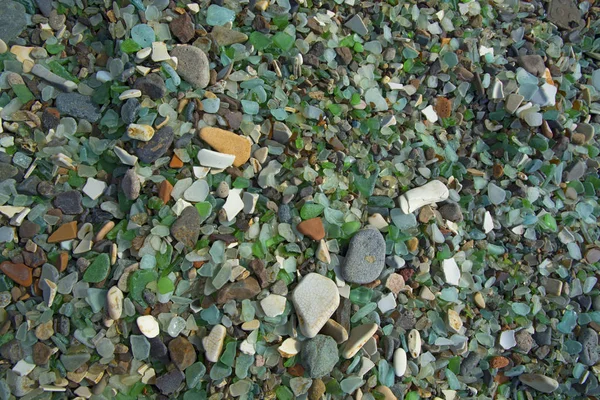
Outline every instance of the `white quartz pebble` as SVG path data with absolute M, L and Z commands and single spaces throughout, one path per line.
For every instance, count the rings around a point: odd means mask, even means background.
M 107 305 L 109 317 L 114 320 L 118 320 L 121 317 L 123 309 L 123 303 L 124 297 L 123 293 L 117 286 L 113 286 L 107 293 Z
M 242 189 L 231 189 L 228 196 L 226 201 L 223 207 L 227 216 L 227 221 L 232 221 L 244 208 L 244 202 L 240 196 Z
M 280 315 L 284 312 L 286 304 L 286 298 L 283 296 L 275 294 L 271 294 L 259 302 L 263 311 L 267 317 L 276 317 Z
M 442 268 L 444 273 L 446 283 L 453 285 L 458 286 L 461 275 L 460 268 L 459 270 L 457 263 L 453 258 L 443 260 L 442 264 Z
M 223 325 L 219 324 L 213 327 L 209 335 L 202 339 L 202 344 L 205 350 L 205 356 L 208 361 L 213 362 L 217 362 L 222 352 L 223 348 L 224 340 L 226 336 L 226 329 Z
M 406 352 L 403 348 L 399 348 L 395 350 L 393 358 L 393 365 L 396 377 L 401 377 L 405 374 L 407 366 L 407 356 Z
M 148 338 L 153 338 L 158 336 L 160 332 L 159 324 L 155 317 L 151 315 L 144 315 L 146 316 L 141 316 L 137 318 L 137 324 L 139 329 L 142 334 Z

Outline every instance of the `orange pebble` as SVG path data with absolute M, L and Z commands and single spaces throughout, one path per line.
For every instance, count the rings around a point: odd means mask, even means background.
M 183 166 L 183 162 L 177 155 L 173 155 L 169 165 L 172 168 L 180 168 Z

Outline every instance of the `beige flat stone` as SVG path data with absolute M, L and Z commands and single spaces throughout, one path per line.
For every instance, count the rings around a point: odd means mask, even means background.
M 303 278 L 295 289 L 292 295 L 292 299 L 296 313 L 298 317 L 299 327 L 305 337 L 310 338 L 315 337 L 338 307 L 339 303 L 339 294 L 336 284 L 330 279 L 317 273 L 309 273 Z
M 329 319 L 323 327 L 320 332 L 321 334 L 326 335 L 331 337 L 339 344 L 343 343 L 348 340 L 348 333 L 346 329 L 341 325 L 333 319 Z
M 293 357 L 299 353 L 301 349 L 301 342 L 293 338 L 288 338 L 278 347 L 278 351 L 282 357 L 287 358 Z
M 203 346 L 205 350 L 205 356 L 208 361 L 213 362 L 217 362 L 222 353 L 224 342 L 226 335 L 226 328 L 222 325 L 219 324 L 213 327 L 209 335 L 205 337 L 202 341 Z
M 235 159 L 233 165 L 238 167 L 247 162 L 250 157 L 251 147 L 250 141 L 244 137 L 236 134 L 232 132 L 217 128 L 205 127 L 200 130 L 200 138 L 203 140 L 213 148 L 219 152 L 227 154 L 234 155 Z
M 378 327 L 377 324 L 366 324 L 355 327 L 351 331 L 348 340 L 345 345 L 342 355 L 345 359 L 349 359 L 353 357 L 369 340 L 377 330 Z

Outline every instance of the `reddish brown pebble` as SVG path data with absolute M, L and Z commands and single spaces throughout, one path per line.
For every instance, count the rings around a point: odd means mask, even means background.
M 63 272 L 66 270 L 68 263 L 69 259 L 68 254 L 67 252 L 61 252 L 57 260 L 57 264 L 56 266 L 59 271 L 59 272 Z
M 490 364 L 491 367 L 497 369 L 503 368 L 509 365 L 509 360 L 505 357 L 500 356 L 496 356 L 491 359 Z
M 61 226 L 55 231 L 52 234 L 47 241 L 49 243 L 56 243 L 74 239 L 77 237 L 77 221 L 72 221 Z
M 317 241 L 323 239 L 325 236 L 325 232 L 323 224 L 321 218 L 317 217 L 303 221 L 297 225 L 297 230 L 304 235 L 312 239 Z
M 304 374 L 304 368 L 299 364 L 295 364 L 295 365 L 287 369 L 287 372 L 291 375 L 297 377 L 302 377 Z
M 452 106 L 452 101 L 446 98 L 442 97 L 438 97 L 437 99 L 435 108 L 436 112 L 440 118 L 447 118 L 451 116 Z
M 32 269 L 28 267 L 24 264 L 8 262 L 7 261 L 0 264 L 0 269 L 2 272 L 16 283 L 22 286 L 29 286 L 33 283 Z
M 159 187 L 159 196 L 165 205 L 169 202 L 173 188 L 173 185 L 167 180 L 163 180 L 165 181 L 162 181 Z
M 415 271 L 409 268 L 404 268 L 399 271 L 399 274 L 403 277 L 405 282 L 409 282 L 409 281 L 412 277 L 414 275 Z

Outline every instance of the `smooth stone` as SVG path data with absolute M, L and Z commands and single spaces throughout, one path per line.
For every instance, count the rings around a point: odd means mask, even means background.
M 219 46 L 227 46 L 238 43 L 243 43 L 248 40 L 248 36 L 241 32 L 228 28 L 221 26 L 215 26 L 212 30 L 210 35 L 217 44 Z
M 9 261 L 5 261 L 0 264 L 0 270 L 7 276 L 12 280 L 19 285 L 27 287 L 32 285 L 33 279 L 32 269 L 24 264 L 18 263 L 13 263 Z
M 199 238 L 201 223 L 201 219 L 199 214 L 195 207 L 186 207 L 182 212 L 179 217 L 171 227 L 171 234 L 174 238 L 188 247 L 194 247 Z
M 527 373 L 519 376 L 519 380 L 524 384 L 538 391 L 545 393 L 551 393 L 555 391 L 559 387 L 559 383 L 555 379 L 539 374 L 533 374 Z
M 217 128 L 205 127 L 200 130 L 200 138 L 218 152 L 228 154 L 235 156 L 234 166 L 239 167 L 246 163 L 250 157 L 251 151 L 251 144 L 245 137 L 238 135 L 232 132 Z
M 130 138 L 144 142 L 147 142 L 151 140 L 155 133 L 155 131 L 153 127 L 149 125 L 130 124 L 127 129 L 127 133 Z
M 130 200 L 135 200 L 139 197 L 141 189 L 141 182 L 137 174 L 134 169 L 129 169 L 125 174 L 121 182 L 121 186 L 126 198 Z
M 302 347 L 302 343 L 297 340 L 293 338 L 287 338 L 278 348 L 278 352 L 285 358 L 289 358 L 294 356 L 298 354 Z
M 202 166 L 220 169 L 224 169 L 234 164 L 236 158 L 234 155 L 222 153 L 206 149 L 203 149 L 198 152 L 198 160 Z
M 216 196 L 220 198 L 227 198 L 229 194 L 230 189 L 228 183 L 225 181 L 221 181 L 217 187 L 215 191 Z
M 0 3 L 0 8 L 2 11 L 0 14 L 0 40 L 6 43 L 10 43 L 14 39 L 18 37 L 27 26 L 26 11 L 25 7 L 20 3 L 9 0 L 2 0 Z
M 160 328 L 158 322 L 154 316 L 150 315 L 145 315 L 137 318 L 136 322 L 138 327 L 140 331 L 145 337 L 150 338 L 154 338 L 158 336 L 160 332 Z
M 169 395 L 175 393 L 183 382 L 186 376 L 178 369 L 174 369 L 161 376 L 156 379 L 156 387 L 160 390 L 161 394 L 165 395 Z
M 331 337 L 323 335 L 316 335 L 315 337 L 305 342 L 301 351 L 302 363 L 307 374 L 313 379 L 323 377 L 331 373 L 339 359 L 337 344 Z
M 173 340 L 169 342 L 168 346 L 170 359 L 181 371 L 183 371 L 190 366 L 195 363 L 197 358 L 195 350 L 193 345 L 185 338 L 180 336 Z
M 342 353 L 342 357 L 349 359 L 353 357 L 367 342 L 374 335 L 378 328 L 377 324 L 363 324 L 352 329 L 349 336 L 348 340 L 345 344 Z
M 463 216 L 461 208 L 459 204 L 454 202 L 450 202 L 441 206 L 438 210 L 443 218 L 450 221 L 455 222 L 459 222 L 463 220 Z
M 272 139 L 282 144 L 287 144 L 292 136 L 292 132 L 283 122 L 277 121 L 273 124 L 272 133 Z
M 73 191 L 69 191 L 57 194 L 53 201 L 54 206 L 61 210 L 64 214 L 73 215 L 81 214 L 84 211 L 82 205 L 82 196 L 80 192 L 75 190 L 71 190 Z
M 261 289 L 256 279 L 252 277 L 250 277 L 241 281 L 229 283 L 219 290 L 216 300 L 218 304 L 223 304 L 231 300 L 239 300 L 239 301 L 253 298 L 260 293 Z
M 437 180 L 433 180 L 422 186 L 409 190 L 399 198 L 400 208 L 404 214 L 410 214 L 424 206 L 440 202 L 446 200 L 449 196 L 449 190 L 443 183 Z
M 346 329 L 340 324 L 333 319 L 329 319 L 322 329 L 321 328 L 320 334 L 330 336 L 339 344 L 341 344 L 348 340 L 348 333 Z
M 407 355 L 405 349 L 399 348 L 395 350 L 393 358 L 393 365 L 396 377 L 401 377 L 405 374 L 407 366 Z
M 303 335 L 309 338 L 315 337 L 328 320 L 337 309 L 340 301 L 338 289 L 335 283 L 331 279 L 316 273 L 308 273 L 299 283 L 292 294 L 292 300 L 298 319 L 300 329 Z
M 416 329 L 412 329 L 408 335 L 408 341 L 407 339 L 409 353 L 413 359 L 418 358 L 421 352 L 422 343 L 420 333 Z
M 534 341 L 532 336 L 529 332 L 525 330 L 522 330 L 517 333 L 516 332 L 515 339 L 517 348 L 524 353 L 528 353 L 532 348 L 534 344 Z
M 150 141 L 146 142 L 137 141 L 136 154 L 141 162 L 148 163 L 152 163 L 165 154 L 172 144 L 174 137 L 173 129 L 169 126 L 164 126 L 156 132 Z
M 350 241 L 348 250 L 342 270 L 344 279 L 348 282 L 364 284 L 375 281 L 381 273 L 385 265 L 385 257 L 386 245 L 385 240 L 380 232 L 375 229 L 363 229 L 355 234 Z
M 18 169 L 14 166 L 6 163 L 0 162 L 0 181 L 4 181 L 9 179 L 12 178 L 18 174 Z
M 524 96 L 517 94 L 513 93 L 508 96 L 506 101 L 505 104 L 505 110 L 513 115 L 522 103 L 524 99 Z
M 278 316 L 282 314 L 285 310 L 287 299 L 283 296 L 274 294 L 270 294 L 270 295 L 263 299 L 260 303 L 262 309 L 266 316 L 273 318 Z
M 167 94 L 167 89 L 164 81 L 162 77 L 155 73 L 151 73 L 144 77 L 141 77 L 136 80 L 134 84 L 134 89 L 140 90 L 143 94 L 149 96 L 152 100 L 160 99 Z
M 120 114 L 123 121 L 127 124 L 131 124 L 137 119 L 139 112 L 141 108 L 141 103 L 135 98 L 130 98 L 122 105 Z
M 311 400 L 321 400 L 326 391 L 326 386 L 324 382 L 320 379 L 314 379 L 312 384 L 308 392 L 308 399 Z
M 107 295 L 107 301 L 106 303 L 109 317 L 114 320 L 120 319 L 123 311 L 123 306 L 124 294 L 117 286 L 113 286 L 108 290 Z
M 454 258 L 451 258 L 443 260 L 442 265 L 442 269 L 444 273 L 444 276 L 446 283 L 456 286 L 458 286 L 460 281 L 461 273 L 459 268 Z
M 174 19 L 169 23 L 169 27 L 173 35 L 182 43 L 186 43 L 193 39 L 195 35 L 195 28 L 191 18 L 188 13 L 183 13 L 183 14 Z
M 96 122 L 102 117 L 99 107 L 94 103 L 92 101 L 91 97 L 82 95 L 78 93 L 60 93 L 56 98 L 56 106 L 60 113 L 81 119 L 84 119 L 92 123 Z
M 208 336 L 202 339 L 202 344 L 205 350 L 205 358 L 209 361 L 215 363 L 218 361 L 221 355 L 223 348 L 224 341 L 226 336 L 226 329 L 223 325 L 219 324 L 214 326 Z
M 584 26 L 585 22 L 581 17 L 581 13 L 576 2 L 569 0 L 552 0 L 548 7 L 547 16 L 549 20 L 560 28 L 567 30 L 580 29 Z
M 344 25 L 356 33 L 362 36 L 368 34 L 368 30 L 363 21 L 361 17 L 357 14 L 355 14 L 351 19 L 347 21 Z
M 534 75 L 543 76 L 546 68 L 542 57 L 538 55 L 525 55 L 517 57 L 517 63 L 528 72 Z
M 322 239 L 326 236 L 322 220 L 319 216 L 314 218 L 308 219 L 301 222 L 295 228 L 302 234 L 316 241 L 320 241 Z
M 185 200 L 192 202 L 200 202 L 204 201 L 210 192 L 210 188 L 208 184 L 205 180 L 197 180 L 184 192 L 183 196 Z
M 176 57 L 178 61 L 177 72 L 182 78 L 188 82 L 195 88 L 204 88 L 208 86 L 210 79 L 210 68 L 208 59 L 205 53 L 200 49 L 194 46 L 188 45 L 182 45 L 174 48 L 171 52 L 171 56 Z
M 590 366 L 595 365 L 598 361 L 599 357 L 598 350 L 598 336 L 597 332 L 590 328 L 586 328 L 581 331 L 579 337 L 579 341 L 583 347 L 580 356 L 580 362 L 585 365 Z
M 52 348 L 41 342 L 37 342 L 33 347 L 32 356 L 34 364 L 40 366 L 45 365 L 48 363 L 51 356 L 54 352 Z

